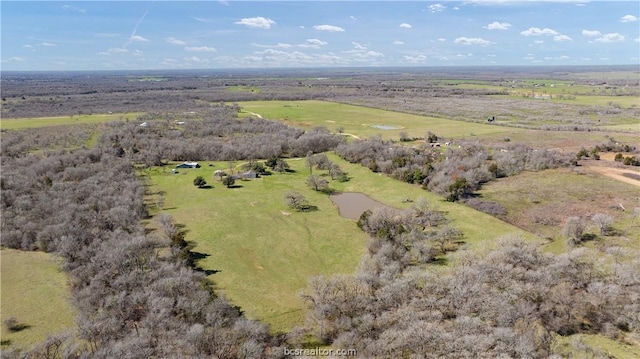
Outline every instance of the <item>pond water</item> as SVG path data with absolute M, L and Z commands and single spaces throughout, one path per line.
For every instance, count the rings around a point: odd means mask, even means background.
M 374 200 L 361 193 L 347 192 L 338 194 L 330 195 L 330 199 L 339 208 L 339 214 L 343 217 L 355 220 L 358 220 L 363 212 L 367 210 L 372 210 L 375 208 L 393 208 Z
M 403 128 L 398 126 L 384 125 L 370 125 L 370 127 L 383 130 L 395 130 Z

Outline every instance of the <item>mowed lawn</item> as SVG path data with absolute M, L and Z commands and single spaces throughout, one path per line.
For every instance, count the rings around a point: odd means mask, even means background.
M 186 239 L 195 243 L 194 251 L 205 257 L 197 262 L 200 267 L 209 271 L 219 271 L 208 276 L 233 304 L 241 307 L 249 318 L 261 320 L 269 324 L 274 332 L 285 331 L 303 323 L 306 308 L 298 295 L 312 276 L 353 272 L 366 250 L 366 235 L 357 228 L 355 221 L 342 218 L 326 194 L 318 193 L 307 188 L 305 181 L 309 173 L 304 159 L 289 159 L 289 163 L 295 172 L 268 175 L 258 179 L 237 182 L 238 188 L 227 188 L 211 176 L 215 169 L 227 169 L 227 163 L 213 162 L 213 168 L 205 161 L 200 169 L 183 169 L 172 175 L 170 169 L 155 168 L 148 171 L 152 191 L 163 191 L 164 211 L 172 215 L 176 222 L 185 226 Z M 409 207 L 411 203 L 403 203 L 403 199 L 426 197 L 436 206 L 447 213 L 453 225 L 465 233 L 465 241 L 470 247 L 483 246 L 501 235 L 519 233 L 528 238 L 535 238 L 506 223 L 462 205 L 447 202 L 417 187 L 374 173 L 358 165 L 350 164 L 330 154 L 330 159 L 340 165 L 349 175 L 350 181 L 343 183 L 329 181 L 333 190 L 360 192 L 395 208 Z M 318 207 L 318 211 L 301 213 L 285 208 L 282 195 L 294 188 L 308 198 L 311 204 Z M 193 185 L 193 178 L 202 175 L 213 188 L 199 189 Z M 327 172 L 314 170 L 314 174 L 323 174 Z
M 11 118 L 0 121 L 0 127 L 4 130 L 31 128 L 62 125 L 85 124 L 91 124 L 118 121 L 134 120 L 139 116 L 143 114 L 142 112 L 136 112 L 134 113 L 124 113 L 102 114 L 81 115 L 50 117 L 28 118 L 19 118 L 15 119 Z
M 74 325 L 75 312 L 70 303 L 71 295 L 67 285 L 67 276 L 59 268 L 52 255 L 41 252 L 29 252 L 3 248 L 0 252 L 0 313 L 3 323 L 1 332 L 2 348 L 13 347 L 27 347 L 42 341 L 49 335 L 63 332 Z M 10 332 L 4 324 L 4 321 L 12 317 L 16 318 L 18 324 L 24 328 L 20 331 Z
M 500 126 L 450 120 L 443 118 L 429 117 L 371 108 L 323 101 L 306 100 L 304 101 L 258 101 L 238 102 L 244 115 L 249 116 L 253 113 L 268 119 L 279 120 L 290 125 L 306 129 L 318 126 L 325 126 L 334 133 L 338 127 L 342 127 L 345 133 L 352 134 L 362 138 L 378 135 L 385 139 L 393 139 L 398 140 L 402 131 L 410 137 L 424 138 L 428 131 L 447 138 L 456 138 L 489 134 L 518 132 L 523 130 Z M 380 129 L 371 126 L 393 126 L 398 128 L 392 129 Z

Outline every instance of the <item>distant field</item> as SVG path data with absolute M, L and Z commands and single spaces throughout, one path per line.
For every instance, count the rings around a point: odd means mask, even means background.
M 308 175 L 304 159 L 288 161 L 295 173 L 275 174 L 258 179 L 238 182 L 239 188 L 226 189 L 218 180 L 211 179 L 214 169 L 227 169 L 227 163 L 215 162 L 213 168 L 204 163 L 202 168 L 182 170 L 173 176 L 168 169 L 155 168 L 149 172 L 153 191 L 164 191 L 165 211 L 173 216 L 177 223 L 185 225 L 187 239 L 197 244 L 193 250 L 206 256 L 198 264 L 205 269 L 221 271 L 209 276 L 229 299 L 244 310 L 250 318 L 258 319 L 270 324 L 273 331 L 284 331 L 302 323 L 304 306 L 297 296 L 312 275 L 353 272 L 365 251 L 366 235 L 357 228 L 354 221 L 342 218 L 327 196 L 308 189 L 304 181 Z M 402 199 L 424 197 L 431 199 L 437 207 L 447 213 L 453 225 L 465 233 L 465 241 L 472 247 L 490 243 L 500 235 L 518 233 L 533 238 L 513 226 L 459 204 L 445 202 L 440 198 L 417 187 L 374 173 L 358 165 L 351 165 L 330 154 L 330 159 L 340 165 L 352 179 L 346 183 L 330 182 L 334 190 L 362 192 L 379 201 L 397 208 L 410 206 Z M 290 189 L 297 189 L 319 208 L 317 212 L 297 213 L 285 208 L 282 197 Z M 198 189 L 191 183 L 197 175 L 203 175 L 214 188 Z
M 11 119 L 3 119 L 0 123 L 0 128 L 8 130 L 13 129 L 17 129 L 63 125 L 65 125 L 99 123 L 115 121 L 119 121 L 134 120 L 144 113 L 138 112 L 134 112 L 130 113 L 99 114 L 51 117 L 27 118 Z
M 288 124 L 307 129 L 317 126 L 323 126 L 334 132 L 338 127 L 342 127 L 345 133 L 353 134 L 360 137 L 366 137 L 378 135 L 385 139 L 398 139 L 401 132 L 406 132 L 409 137 L 417 137 L 424 138 L 428 131 L 449 138 L 457 138 L 469 136 L 517 132 L 522 130 L 517 129 L 491 125 L 450 120 L 442 118 L 429 117 L 357 106 L 322 101 L 309 100 L 305 101 L 261 101 L 239 102 L 243 112 L 248 116 L 255 113 L 269 119 L 282 120 Z M 398 129 L 382 130 L 371 126 L 376 125 L 381 126 L 394 126 Z
M 71 296 L 67 286 L 66 275 L 60 271 L 53 257 L 49 254 L 41 252 L 28 252 L 3 248 L 0 252 L 1 262 L 0 266 L 1 272 L 0 312 L 3 322 L 8 318 L 15 317 L 19 324 L 26 326 L 22 330 L 15 332 L 9 332 L 3 323 L 2 327 L 2 349 L 7 345 L 16 346 L 29 346 L 42 341 L 50 334 L 60 333 L 73 326 L 75 313 L 69 302 Z

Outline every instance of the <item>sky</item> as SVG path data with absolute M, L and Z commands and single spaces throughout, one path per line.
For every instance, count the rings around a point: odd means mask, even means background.
M 256 68 L 437 66 L 602 65 L 640 64 L 640 1 L 597 1 L 575 0 L 520 1 L 498 0 L 443 1 L 105 1 L 4 1 L 0 1 L 1 21 L 0 70 L 6 71 L 132 70 Z

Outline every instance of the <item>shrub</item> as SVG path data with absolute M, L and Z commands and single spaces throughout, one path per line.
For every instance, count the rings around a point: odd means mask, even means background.
M 586 225 L 586 224 L 581 218 L 576 216 L 572 216 L 567 219 L 563 227 L 562 232 L 566 239 L 569 246 L 574 246 L 580 243 L 582 239 Z
M 194 179 L 193 184 L 199 188 L 201 188 L 207 184 L 206 180 L 202 176 L 198 176 Z

